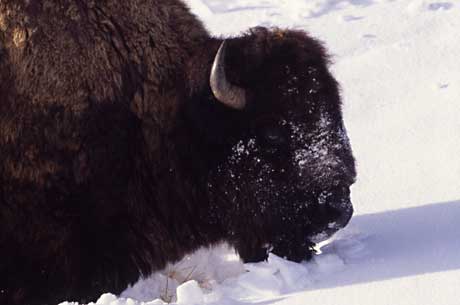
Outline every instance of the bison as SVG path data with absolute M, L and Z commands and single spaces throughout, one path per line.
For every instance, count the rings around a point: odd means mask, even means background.
M 314 243 L 329 236 L 347 224 L 353 212 L 349 190 L 356 177 L 354 160 L 343 123 L 338 85 L 328 70 L 329 60 L 322 44 L 302 31 L 256 27 L 238 37 L 223 39 L 210 36 L 200 21 L 178 0 L 36 0 L 1 0 L 0 10 L 0 304 L 50 304 L 67 299 L 89 302 L 105 291 L 119 293 L 129 284 L 201 247 L 225 241 L 233 246 L 246 263 L 265 260 L 268 250 L 289 260 L 300 261 L 311 257 Z

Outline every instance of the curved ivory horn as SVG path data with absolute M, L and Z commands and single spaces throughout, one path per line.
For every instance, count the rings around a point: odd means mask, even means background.
M 224 40 L 221 45 L 217 53 L 213 63 L 211 72 L 210 77 L 210 86 L 213 93 L 217 100 L 226 105 L 234 109 L 241 110 L 245 107 L 246 103 L 246 94 L 244 89 L 237 86 L 231 84 L 227 79 L 225 69 L 225 62 L 224 64 L 226 49 L 226 41 Z

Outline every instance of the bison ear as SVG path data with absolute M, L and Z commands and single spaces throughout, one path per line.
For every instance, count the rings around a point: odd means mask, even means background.
M 246 93 L 244 89 L 230 83 L 227 78 L 225 68 L 226 40 L 224 40 L 221 45 L 216 55 L 213 63 L 211 72 L 210 77 L 210 86 L 214 96 L 218 101 L 225 105 L 229 107 L 237 110 L 241 110 L 245 108 L 246 104 Z

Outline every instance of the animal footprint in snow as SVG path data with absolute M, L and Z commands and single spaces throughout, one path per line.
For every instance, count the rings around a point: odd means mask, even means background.
M 348 15 L 344 15 L 346 16 L 342 16 L 342 20 L 346 22 L 358 21 L 363 19 L 366 17 L 362 16 L 358 16 Z
M 452 8 L 453 6 L 453 4 L 449 2 L 433 2 L 435 3 L 431 3 L 428 5 L 428 9 L 433 11 L 444 10 L 448 10 Z
M 407 6 L 408 10 L 410 14 L 418 13 L 426 11 L 445 11 L 449 10 L 453 8 L 454 4 L 450 2 L 434 2 L 426 0 L 414 0 Z
M 362 37 L 366 39 L 376 39 L 377 37 L 376 35 L 372 34 L 364 34 Z

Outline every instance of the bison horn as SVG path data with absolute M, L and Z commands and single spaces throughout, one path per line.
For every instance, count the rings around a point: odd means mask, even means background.
M 216 99 L 225 105 L 234 109 L 241 110 L 245 107 L 246 103 L 246 94 L 244 89 L 237 86 L 231 84 L 227 79 L 225 69 L 225 62 L 224 64 L 226 49 L 226 41 L 224 40 L 221 45 L 217 53 L 213 63 L 210 78 L 210 86 L 213 93 Z

